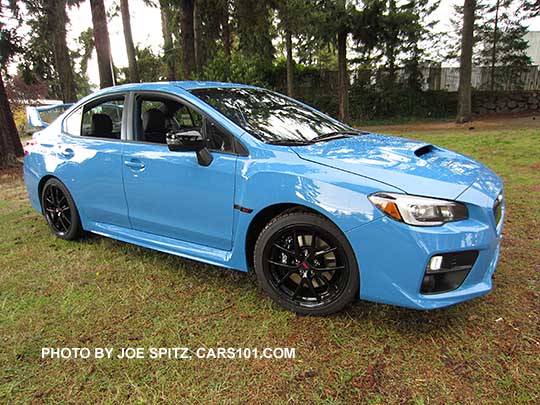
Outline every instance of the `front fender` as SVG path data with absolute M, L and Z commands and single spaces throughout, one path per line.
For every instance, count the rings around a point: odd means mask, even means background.
M 293 204 L 307 207 L 325 216 L 340 228 L 344 233 L 366 224 L 384 215 L 366 198 L 372 193 L 378 191 L 399 191 L 381 183 L 329 167 L 300 159 L 294 152 L 286 149 L 282 151 L 271 151 L 264 159 L 242 158 L 238 159 L 235 203 L 252 211 L 250 213 L 237 211 L 236 218 L 234 249 L 233 257 L 241 250 L 241 254 L 236 259 L 237 267 L 246 271 L 247 267 L 245 249 L 248 230 L 252 220 L 265 208 L 278 204 Z

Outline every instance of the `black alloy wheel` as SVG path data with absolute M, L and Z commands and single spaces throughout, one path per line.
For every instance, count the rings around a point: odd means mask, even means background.
M 74 202 L 69 192 L 63 184 L 58 179 L 50 178 L 43 187 L 41 200 L 43 213 L 50 228 L 57 237 L 68 240 L 78 238 L 82 232 L 79 215 Z
M 340 310 L 355 297 L 359 283 L 358 269 L 354 255 L 347 240 L 335 225 L 326 219 L 315 214 L 303 212 L 293 212 L 278 217 L 269 223 L 261 233 L 255 249 L 255 268 L 262 287 L 280 304 L 298 313 L 317 315 L 325 315 Z

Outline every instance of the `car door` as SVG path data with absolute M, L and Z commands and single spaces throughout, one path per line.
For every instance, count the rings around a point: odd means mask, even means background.
M 122 167 L 122 134 L 125 130 L 124 120 L 125 116 L 124 106 L 125 102 L 125 94 L 116 94 L 92 100 L 75 110 L 65 118 L 62 124 L 61 141 L 57 155 L 62 162 L 56 172 L 74 197 L 83 220 L 126 227 L 130 227 L 126 201 L 123 188 Z
M 178 99 L 161 93 L 154 94 L 137 94 L 133 96 L 133 111 L 131 140 L 124 144 L 123 161 L 124 186 L 129 212 L 129 216 L 133 229 L 162 236 L 224 250 L 230 250 L 232 245 L 235 175 L 237 156 L 229 150 L 211 151 L 214 160 L 208 167 L 198 164 L 195 152 L 170 151 L 165 141 L 165 133 L 175 127 L 186 128 L 190 126 L 205 132 L 205 118 L 201 112 L 194 109 Z

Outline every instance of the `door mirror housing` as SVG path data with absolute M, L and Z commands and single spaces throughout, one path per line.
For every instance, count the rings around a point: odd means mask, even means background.
M 191 130 L 177 131 L 172 131 L 166 134 L 166 141 L 170 151 L 182 151 L 187 152 L 192 151 L 196 152 L 198 163 L 203 166 L 209 166 L 213 160 L 213 158 L 206 146 L 206 142 L 202 134 L 197 130 L 189 129 Z

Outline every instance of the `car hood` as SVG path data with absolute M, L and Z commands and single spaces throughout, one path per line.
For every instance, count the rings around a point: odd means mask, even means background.
M 302 159 L 335 168 L 379 181 L 400 189 L 405 193 L 447 199 L 455 199 L 477 179 L 484 167 L 481 163 L 460 154 L 426 143 L 395 137 L 369 133 L 369 134 L 316 143 L 305 146 L 297 146 L 291 147 Z

